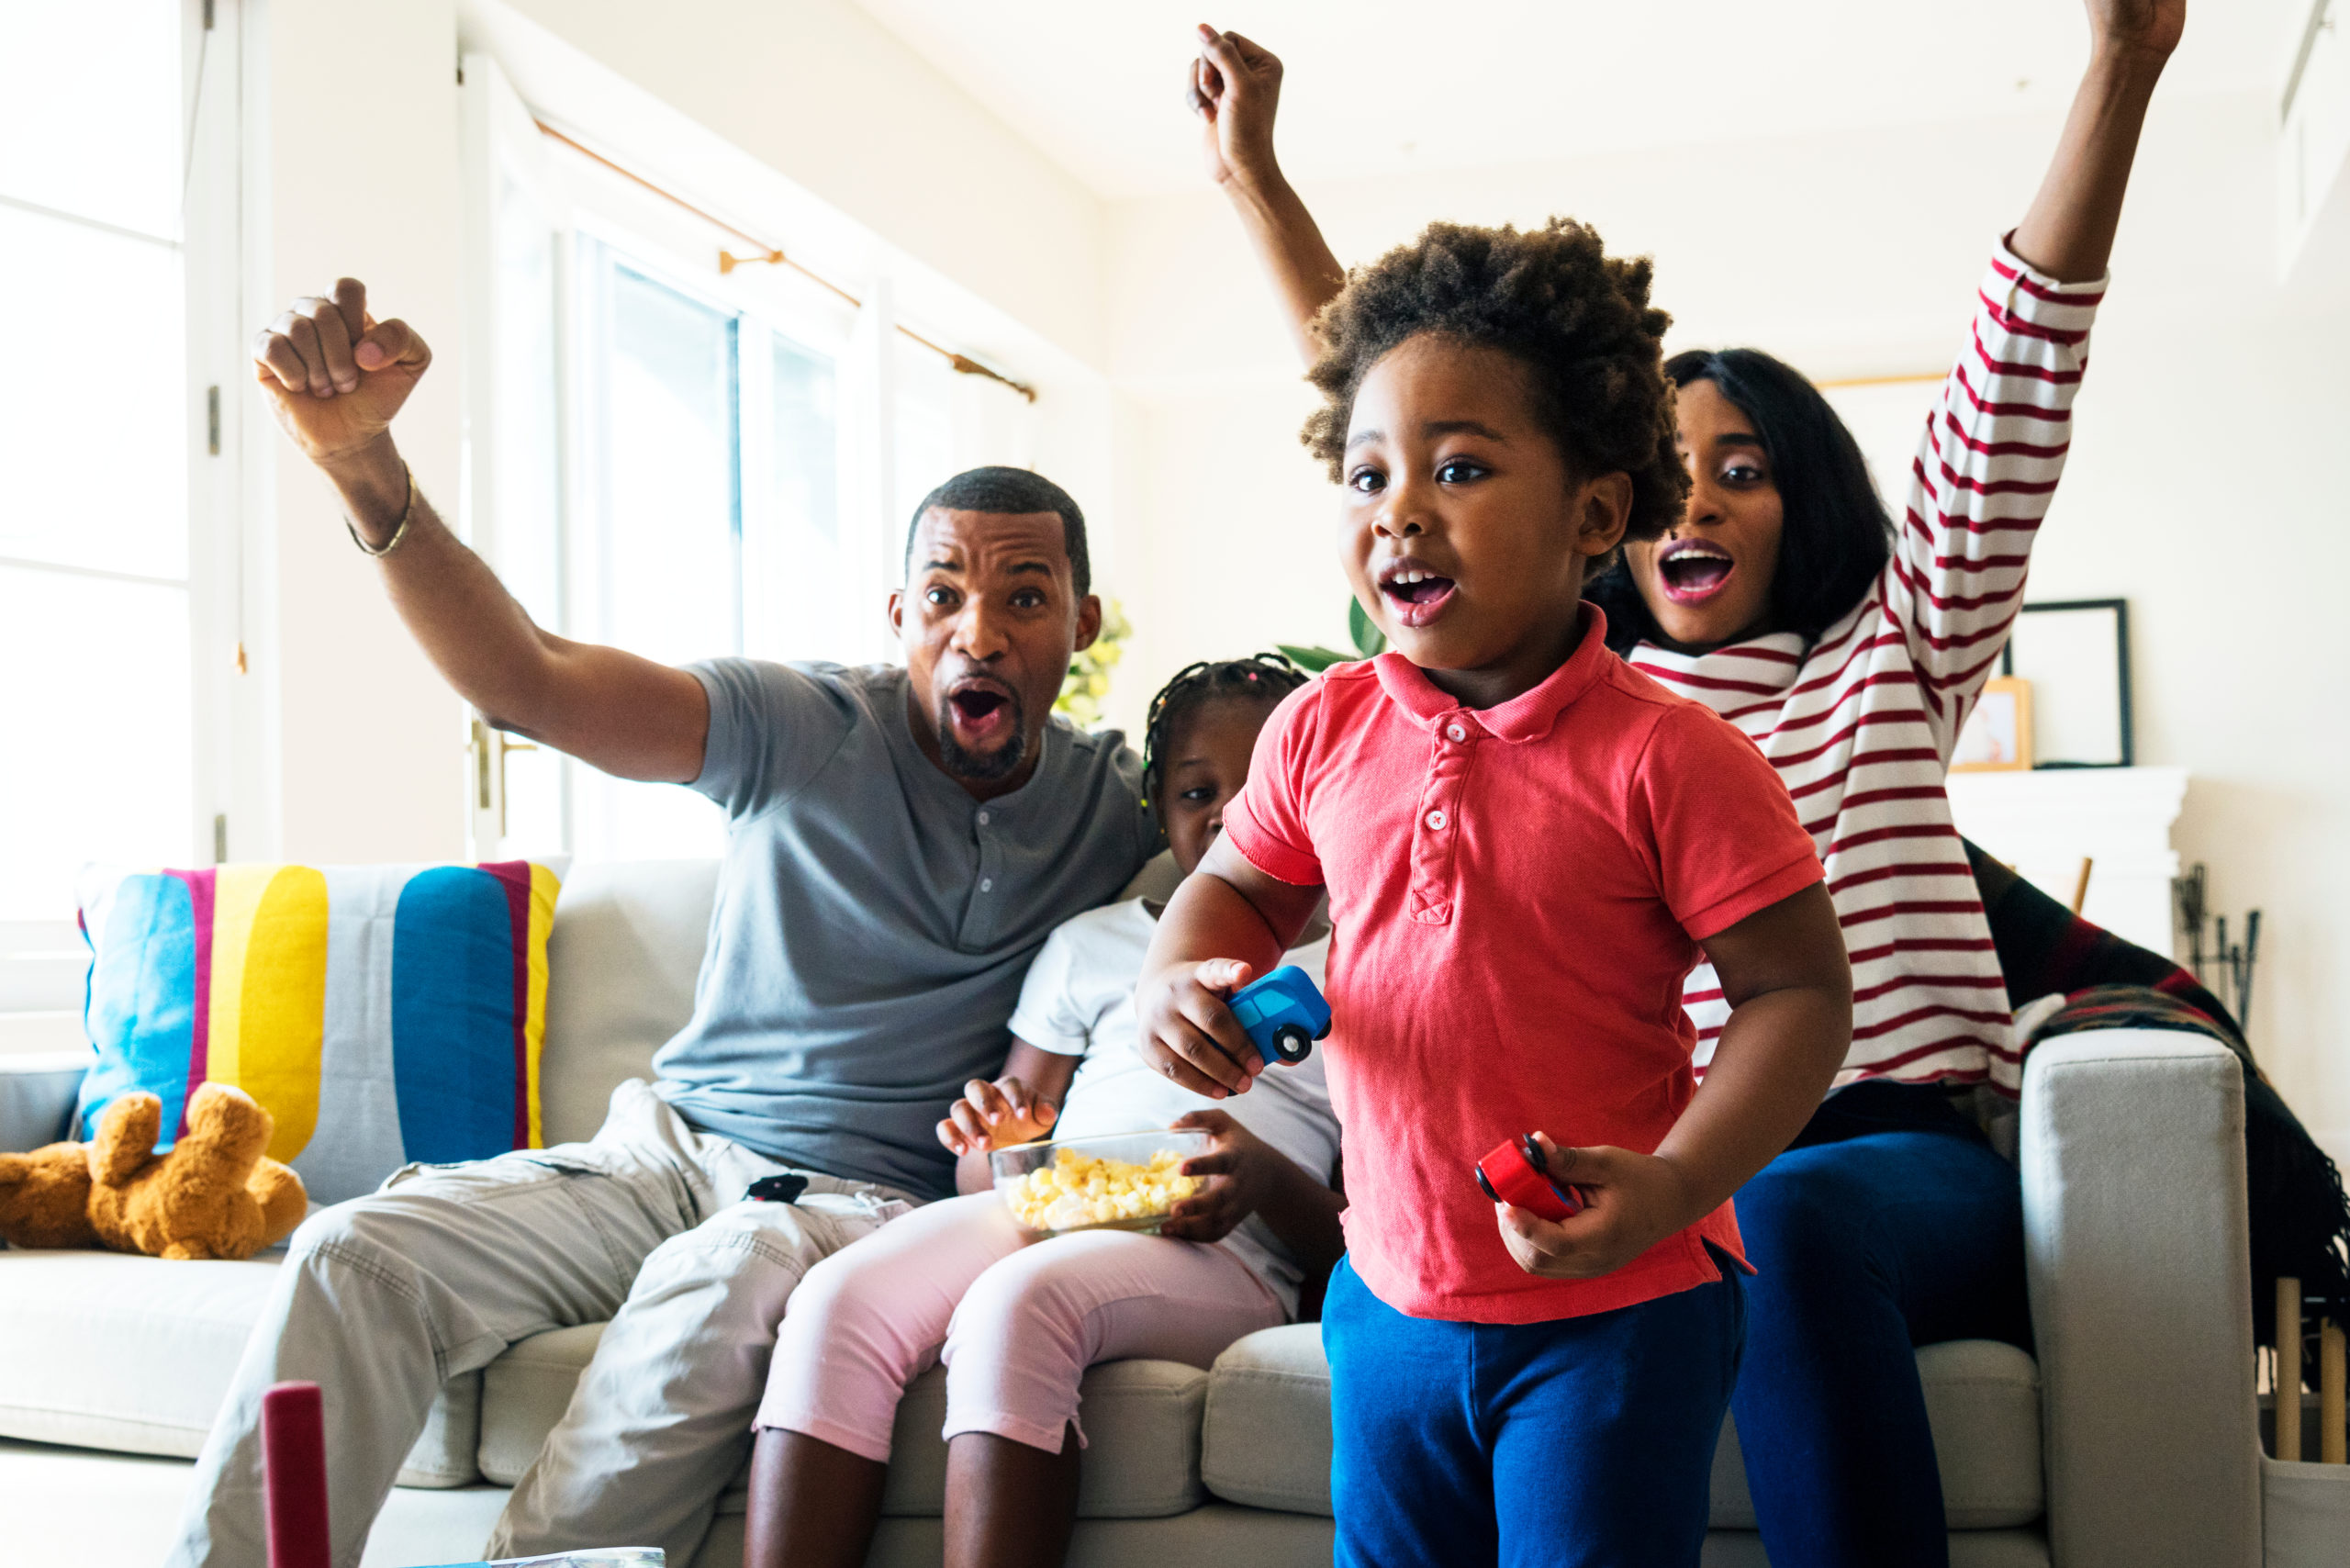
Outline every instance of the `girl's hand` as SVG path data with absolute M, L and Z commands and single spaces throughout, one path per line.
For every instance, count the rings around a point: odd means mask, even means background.
M 936 1133 L 943 1145 L 957 1156 L 979 1154 L 1044 1137 L 1058 1118 L 1057 1105 L 1036 1095 L 1022 1079 L 1009 1075 L 991 1082 L 973 1079 L 967 1084 L 964 1097 L 955 1103 L 948 1116 L 937 1123 Z
M 1691 1200 L 1680 1170 L 1670 1160 L 1606 1146 L 1561 1150 L 1547 1135 L 1532 1135 L 1544 1150 L 1551 1180 L 1581 1190 L 1587 1206 L 1565 1221 L 1554 1223 L 1505 1202 L 1494 1206 L 1502 1240 L 1523 1270 L 1540 1278 L 1589 1279 L 1613 1271 L 1702 1215 L 1690 1214 Z
M 1214 1100 L 1245 1092 L 1265 1064 L 1225 1000 L 1253 979 L 1253 967 L 1237 959 L 1213 958 L 1171 964 L 1147 975 L 1136 991 L 1138 1031 L 1136 1049 L 1145 1062 L 1182 1087 Z
M 1221 1109 L 1192 1112 L 1172 1124 L 1174 1128 L 1204 1131 L 1214 1140 L 1209 1152 L 1185 1160 L 1181 1173 L 1207 1179 L 1201 1193 L 1177 1203 L 1160 1233 L 1169 1238 L 1211 1243 L 1223 1239 L 1268 1201 L 1286 1159 Z
M 1277 56 L 1237 33 L 1220 33 L 1203 23 L 1199 28 L 1199 54 L 1189 65 L 1187 102 L 1203 121 L 1203 151 L 1210 177 L 1220 186 L 1237 181 L 1244 187 L 1261 186 L 1279 177 L 1272 136 L 1283 67 Z

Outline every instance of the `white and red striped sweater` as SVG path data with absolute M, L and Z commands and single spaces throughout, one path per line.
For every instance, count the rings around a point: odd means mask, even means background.
M 1710 705 L 1752 739 L 1777 768 L 1818 848 L 1852 961 L 1855 1035 L 1839 1085 L 1864 1078 L 1988 1083 L 2011 1095 L 2020 1084 L 2020 1057 L 1986 923 L 1945 795 L 1944 776 L 1960 729 L 1992 672 L 2021 600 L 2029 549 L 2061 474 L 2070 438 L 2070 405 L 2086 364 L 2087 331 L 2105 284 L 2062 284 L 2031 269 L 2001 243 L 1980 288 L 1972 333 L 1926 423 L 1891 561 L 1861 602 L 1807 648 L 1795 633 L 1763 635 L 1690 656 L 1640 643 L 1630 662 L 1671 689 Z M 1689 976 L 1684 1002 L 1698 1029 L 1700 1070 L 1729 1012 L 1708 965 Z

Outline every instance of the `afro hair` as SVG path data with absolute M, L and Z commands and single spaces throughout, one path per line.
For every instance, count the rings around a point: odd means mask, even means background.
M 1301 439 L 1339 481 L 1352 405 L 1365 375 L 1382 357 L 1408 340 L 1427 333 L 1502 351 L 1526 367 L 1539 418 L 1573 470 L 1585 476 L 1622 471 L 1631 477 L 1633 495 L 1626 538 L 1650 540 L 1665 533 L 1682 515 L 1691 483 L 1676 447 L 1673 386 L 1662 372 L 1661 343 L 1671 317 L 1648 303 L 1652 270 L 1649 258 L 1610 258 L 1590 227 L 1555 217 L 1537 231 L 1435 222 L 1415 241 L 1349 274 L 1346 287 L 1315 319 L 1322 353 L 1307 376 L 1326 400 L 1304 426 Z

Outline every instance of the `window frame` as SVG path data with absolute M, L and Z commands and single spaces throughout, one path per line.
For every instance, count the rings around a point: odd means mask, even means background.
M 185 594 L 191 749 L 184 864 L 202 867 L 236 856 L 264 857 L 275 849 L 274 803 L 263 747 L 270 738 L 259 684 L 246 678 L 256 661 L 258 586 L 267 578 L 249 543 L 246 519 L 254 512 L 248 476 L 260 471 L 252 444 L 268 432 L 250 418 L 242 376 L 246 328 L 259 294 L 249 265 L 263 218 L 254 196 L 265 173 L 259 128 L 263 46 L 241 0 L 174 0 L 180 21 L 180 152 L 186 173 L 177 239 L 62 212 L 50 217 L 169 246 L 179 257 L 184 312 L 183 442 L 185 454 Z M 87 1049 L 82 1021 L 84 964 L 60 956 L 86 949 L 72 910 L 54 919 L 0 921 L 0 1061 Z M 88 576 L 70 566 L 27 562 L 34 569 Z

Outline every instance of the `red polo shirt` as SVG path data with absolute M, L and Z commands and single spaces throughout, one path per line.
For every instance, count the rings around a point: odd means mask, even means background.
M 1576 1282 L 1537 1279 L 1512 1260 L 1472 1171 L 1474 1159 L 1507 1137 L 1539 1129 L 1561 1144 L 1654 1150 L 1692 1097 L 1694 1032 L 1680 994 L 1704 939 L 1822 879 L 1821 866 L 1776 774 L 1750 742 L 1706 707 L 1670 693 L 1606 650 L 1600 613 L 1588 605 L 1579 650 L 1541 685 L 1492 710 L 1463 709 L 1397 653 L 1332 668 L 1288 698 L 1259 735 L 1247 788 L 1226 811 L 1225 834 L 1255 867 L 1288 884 L 1327 886 L 1335 934 L 1328 961 L 1328 1081 L 1344 1132 L 1347 1237 L 1353 1268 L 1381 1301 L 1415 1316 L 1496 1323 L 1528 1323 L 1611 1310 L 1718 1279 L 1703 1241 L 1743 1256 L 1729 1204 L 1603 1278 Z

